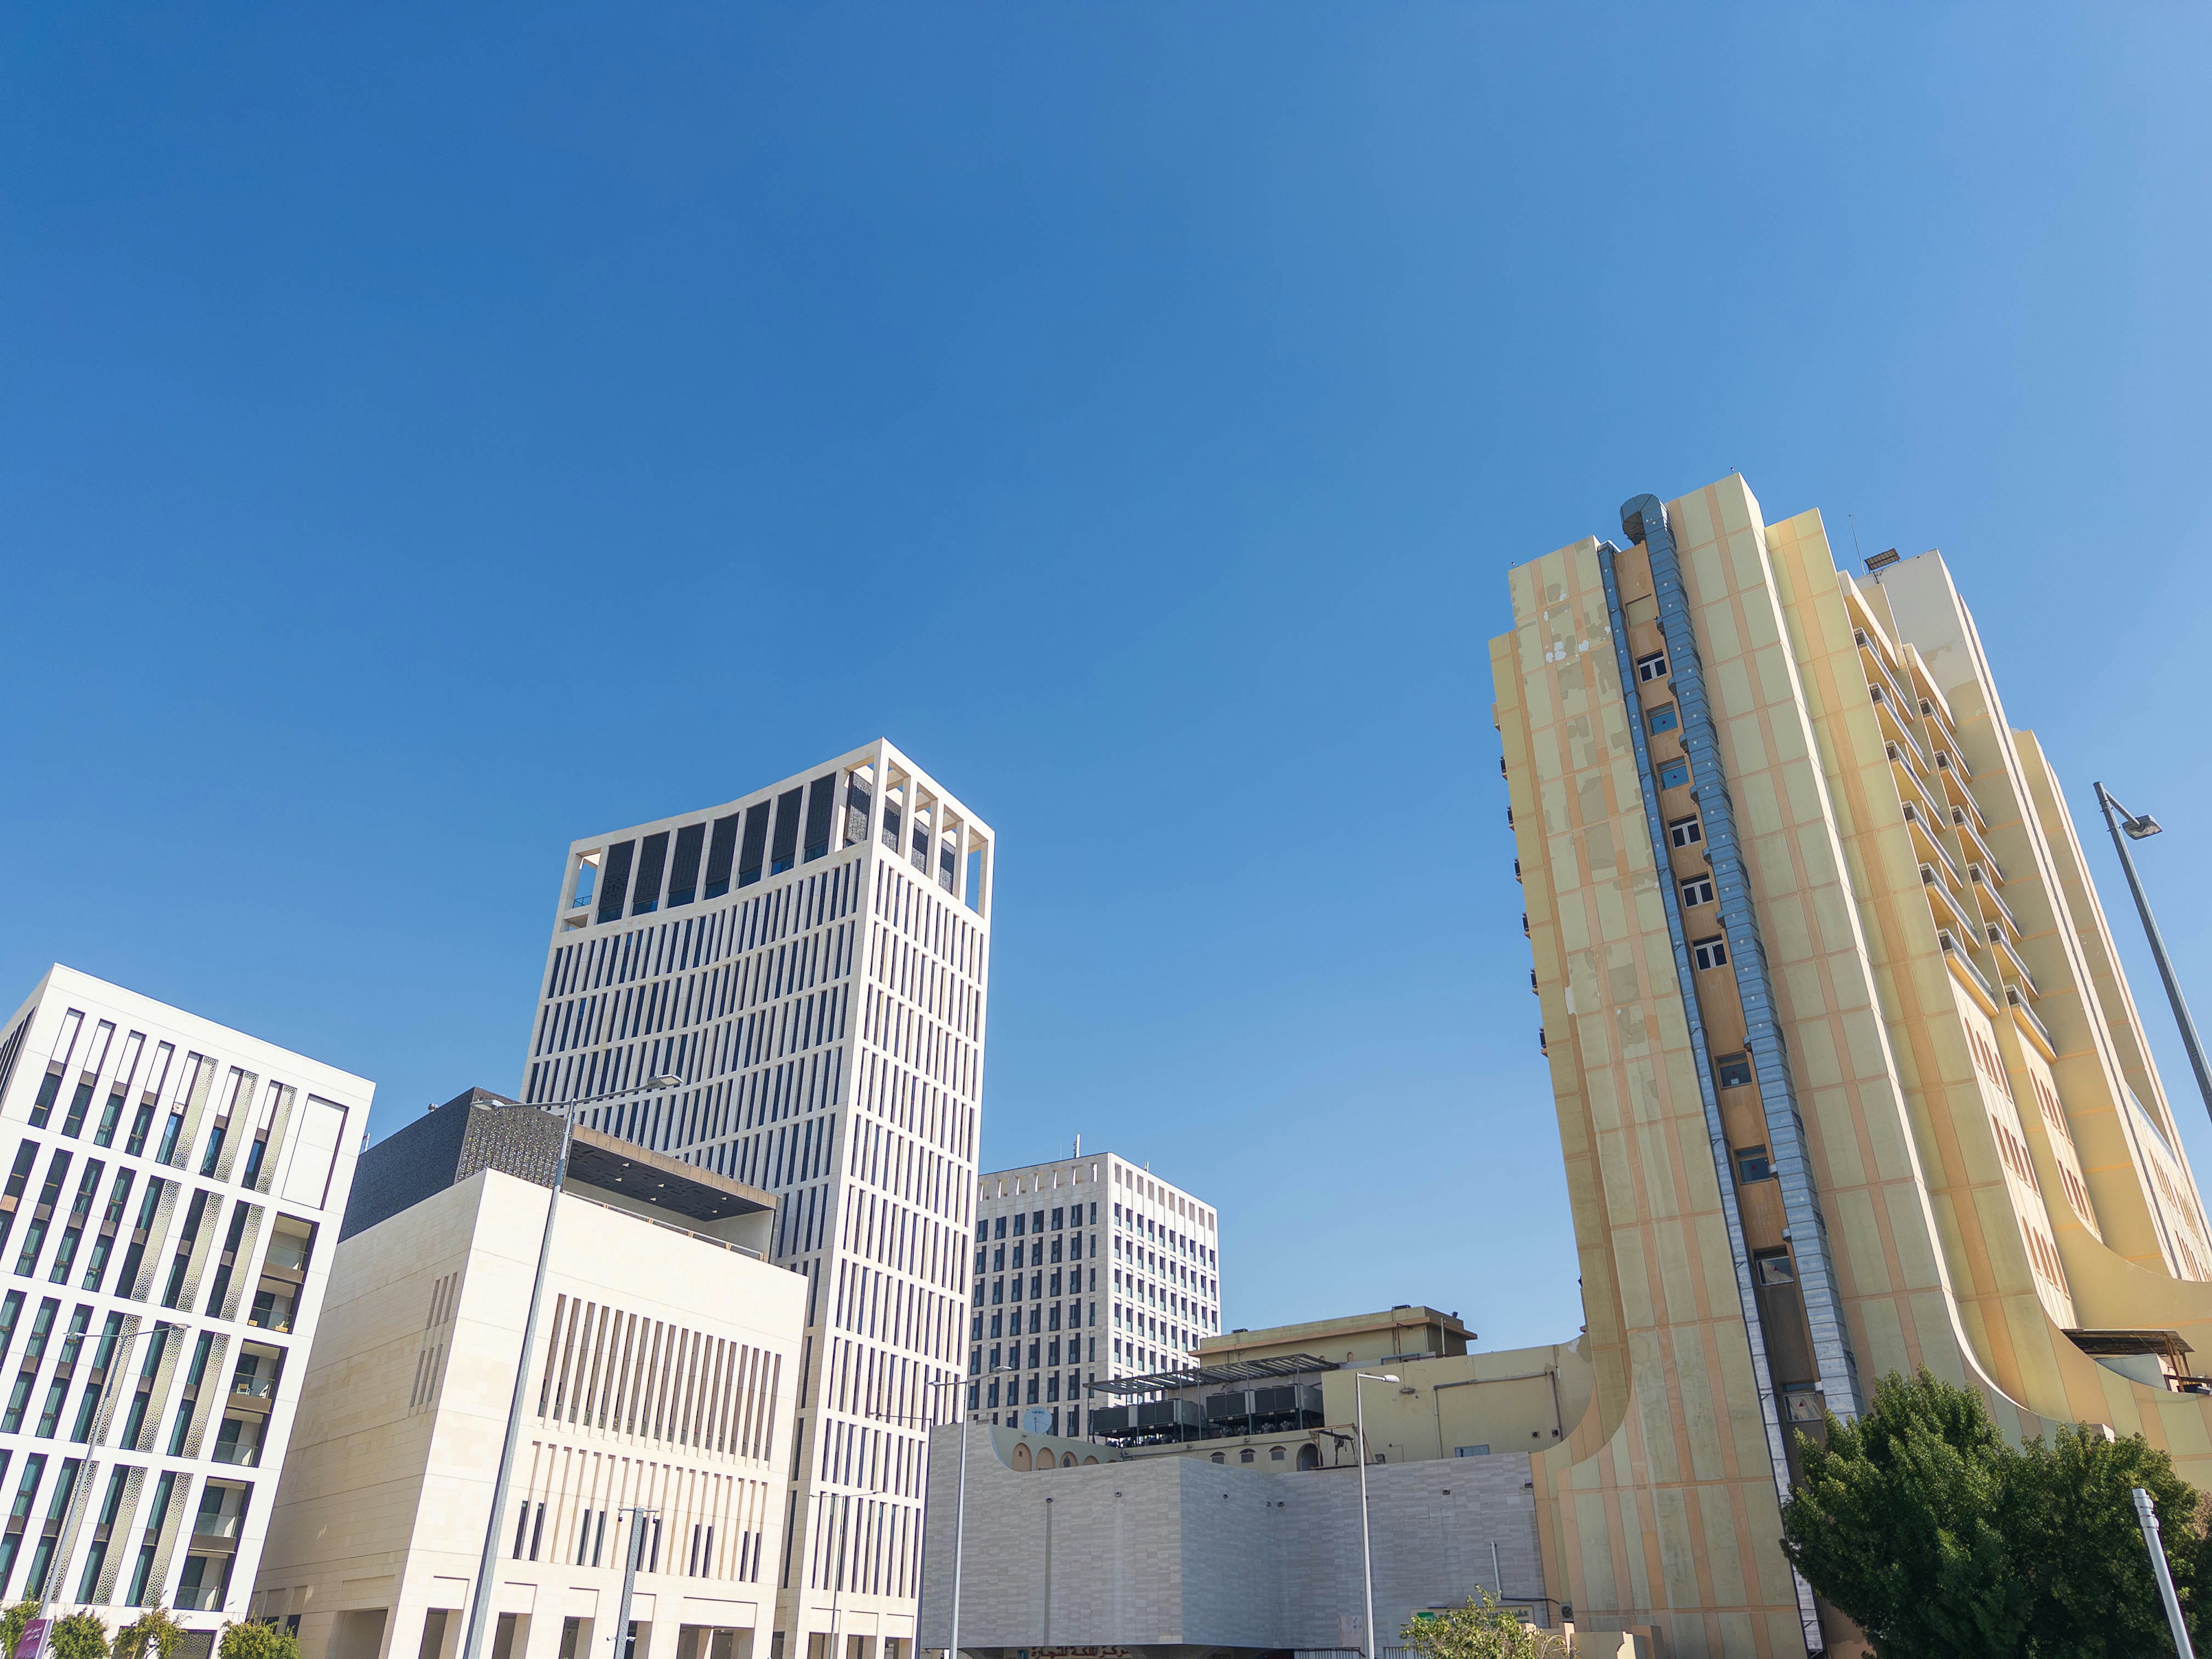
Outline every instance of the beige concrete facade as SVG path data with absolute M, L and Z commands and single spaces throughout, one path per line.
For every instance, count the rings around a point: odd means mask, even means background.
M 501 1523 L 496 1625 L 486 1644 L 495 1659 L 612 1659 L 629 1504 L 659 1510 L 634 1606 L 638 1659 L 765 1659 L 786 1527 L 806 1280 L 732 1243 L 569 1190 L 556 1223 L 509 1515 Z M 484 1169 L 342 1243 L 260 1572 L 256 1613 L 293 1624 L 309 1659 L 453 1659 L 476 1573 L 548 1193 L 532 1182 Z
M 2204 1214 L 2057 782 L 2033 736 L 2009 726 L 1968 611 L 1932 552 L 1856 580 L 1838 570 L 1817 513 L 1771 524 L 1735 476 L 1671 502 L 1631 501 L 1625 548 L 1587 538 L 1511 572 L 1516 629 L 1491 648 L 1512 819 L 1578 1242 L 1595 1395 L 1560 1447 L 1537 1458 L 1547 1576 L 1587 1624 L 1656 1627 L 1678 1654 L 1794 1654 L 1853 1638 L 1796 1583 L 1777 1546 L 1790 1424 L 1856 1409 L 1876 1376 L 1922 1365 L 1982 1389 L 2011 1431 L 2082 1419 L 2145 1432 L 2199 1486 L 2212 1484 L 2212 1400 L 2182 1389 L 2173 1362 L 2092 1358 L 2097 1333 L 2161 1329 L 2212 1355 L 2212 1256 Z

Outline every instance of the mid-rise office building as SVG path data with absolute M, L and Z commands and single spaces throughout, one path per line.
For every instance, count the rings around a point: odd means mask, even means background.
M 969 1419 L 1009 1425 L 1042 1423 L 1050 1433 L 1085 1433 L 1086 1401 L 1098 1382 L 1188 1365 L 1201 1340 L 1219 1329 L 1218 1231 L 1212 1206 L 1131 1161 L 1109 1153 L 1083 1155 L 1066 1158 L 988 1174 L 979 1180 L 968 1364 Z
M 57 1612 L 87 1607 L 113 1624 L 155 1602 L 173 1607 L 201 1654 L 225 1620 L 243 1616 L 265 1536 L 329 1274 L 330 1246 L 347 1198 L 374 1087 L 359 1078 L 57 964 L 0 1035 L 0 1364 L 9 1374 L 0 1413 L 0 1600 L 41 1597 Z
M 2032 733 L 2012 725 L 1977 626 L 1940 555 L 1876 556 L 1862 575 L 1839 570 L 1816 512 L 1770 524 L 1740 477 L 1671 501 L 1638 495 L 1622 509 L 1623 545 L 1589 536 L 1510 573 L 1515 630 L 1492 643 L 1496 702 L 1541 1024 L 1565 1149 L 1596 1394 L 1559 1449 L 1538 1456 L 1547 1580 L 1589 1625 L 1657 1625 L 1679 1655 L 1805 1653 L 1852 1635 L 1793 1575 L 1777 1543 L 1797 1429 L 1862 1410 L 1874 1378 L 1920 1366 L 1981 1389 L 2008 1430 L 2087 1420 L 2148 1436 L 2200 1486 L 2212 1480 L 2212 1402 L 2185 1377 L 2212 1355 L 2212 1248 L 2202 1206 L 2055 769 Z
M 766 1192 L 586 1127 L 576 1129 L 552 1237 L 507 1503 L 499 1522 L 497 1573 L 483 1616 L 489 1659 L 744 1659 L 764 1653 L 790 1485 L 792 1405 L 799 1380 L 805 1280 L 765 1260 L 775 1204 Z M 451 1659 L 459 1650 L 476 1582 L 562 1128 L 559 1118 L 479 1090 L 459 1096 L 367 1151 L 336 1249 L 323 1322 L 307 1363 L 292 1455 L 279 1485 L 253 1612 L 295 1632 L 309 1659 Z M 634 1547 L 638 1562 L 630 1647 L 617 1643 L 621 1583 Z
M 845 1659 L 899 1658 L 912 1641 L 927 1426 L 954 1417 L 963 1370 L 988 973 L 994 839 L 989 828 L 891 744 L 879 741 L 749 796 L 573 842 L 561 883 L 522 1093 L 526 1103 L 556 1106 L 670 1073 L 687 1079 L 682 1089 L 585 1109 L 584 1121 L 614 1135 L 769 1191 L 778 1204 L 770 1257 L 805 1277 L 807 1336 L 799 1365 L 798 1480 L 775 1574 L 782 1595 L 775 1630 L 790 1658 L 823 1659 L 835 1638 Z

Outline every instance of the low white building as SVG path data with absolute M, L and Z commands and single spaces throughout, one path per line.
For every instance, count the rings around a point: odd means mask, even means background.
M 57 964 L 0 1033 L 0 1601 L 43 1595 L 57 1613 L 88 1607 L 113 1625 L 157 1601 L 175 1607 L 200 1652 L 223 1620 L 245 1613 L 294 1417 L 373 1088 L 368 1081 Z
M 766 1192 L 585 1127 L 578 1128 L 552 1246 L 507 1512 L 500 1518 L 497 1576 L 484 1651 L 493 1659 L 617 1659 L 615 1622 L 633 1505 L 650 1510 L 632 1613 L 638 1659 L 765 1659 L 783 1555 L 807 1279 L 766 1260 L 775 1205 Z M 336 1257 L 325 1321 L 310 1361 L 294 1457 L 285 1471 L 254 1611 L 295 1631 L 308 1659 L 449 1659 L 459 1651 L 481 1552 L 562 1126 L 553 1115 L 473 1090 L 368 1151 Z

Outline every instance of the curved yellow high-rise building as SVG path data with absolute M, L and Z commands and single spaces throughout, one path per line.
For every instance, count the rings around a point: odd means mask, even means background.
M 1857 1412 L 1881 1374 L 1920 1367 L 1981 1389 L 2012 1432 L 2083 1420 L 2146 1434 L 2199 1486 L 2212 1487 L 2212 1236 L 2059 784 L 2033 736 L 2009 724 L 1971 616 L 1939 554 L 1875 558 L 1863 576 L 1838 571 L 1817 512 L 1770 524 L 1739 476 L 1668 501 L 1633 497 L 1616 541 L 1588 537 L 1511 572 L 1515 629 L 1491 647 L 1519 868 L 1574 1213 L 1596 1396 L 1564 1443 L 1537 1458 L 1546 1573 L 1585 1628 L 1654 1627 L 1674 1655 L 1787 1655 L 1856 1647 L 1849 1626 L 1794 1577 L 1777 1542 L 1796 1427 Z

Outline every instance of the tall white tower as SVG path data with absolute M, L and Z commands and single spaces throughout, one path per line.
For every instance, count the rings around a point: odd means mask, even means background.
M 993 832 L 885 740 L 736 800 L 577 842 L 568 853 L 524 1084 L 526 1103 L 554 1106 L 671 1073 L 688 1079 L 684 1089 L 584 1109 L 584 1122 L 775 1192 L 779 1200 L 773 1255 L 810 1280 L 799 1391 L 796 1467 L 770 1659 L 912 1659 L 927 1428 L 957 1414 L 954 1383 L 964 1368 L 987 997 Z

